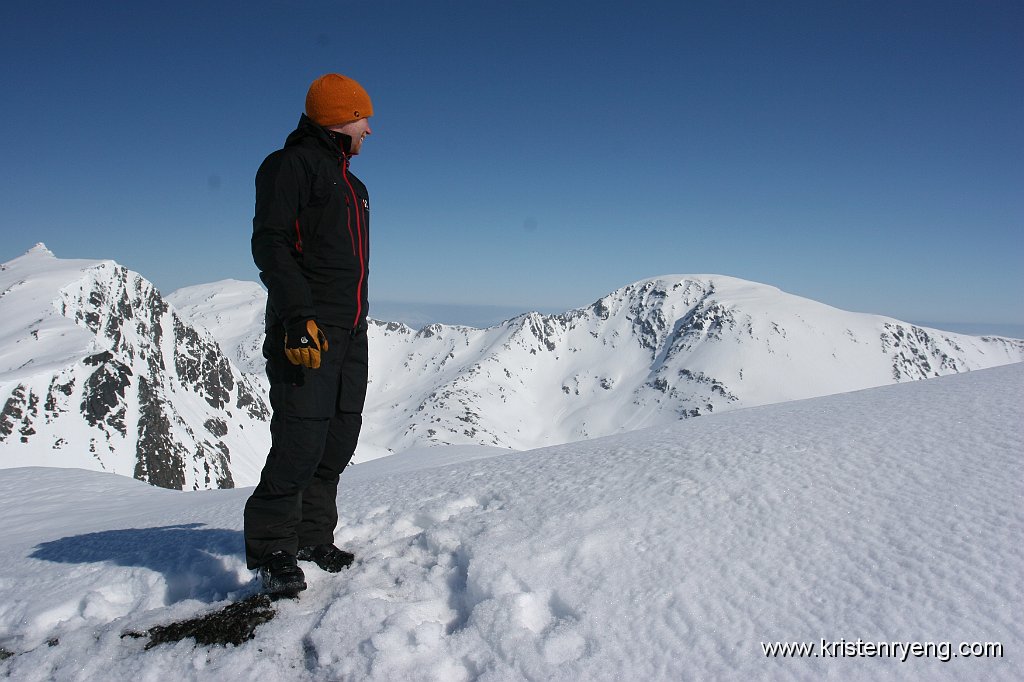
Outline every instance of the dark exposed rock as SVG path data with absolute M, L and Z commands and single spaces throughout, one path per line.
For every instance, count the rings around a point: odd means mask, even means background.
M 223 420 L 215 418 L 211 418 L 204 422 L 204 427 L 213 435 L 217 437 L 224 437 L 228 432 L 228 426 Z
M 185 448 L 171 437 L 169 420 L 165 411 L 163 402 L 147 377 L 139 377 L 139 410 L 138 437 L 134 478 L 144 481 L 156 486 L 181 490 L 185 485 L 184 462 Z
M 273 619 L 276 614 L 271 598 L 264 594 L 258 594 L 234 603 L 216 611 L 194 618 L 151 628 L 143 633 L 130 631 L 124 633 L 122 637 L 142 638 L 149 637 L 149 641 L 144 648 L 148 650 L 161 644 L 177 642 L 190 637 L 199 645 L 239 645 L 254 638 L 255 629 L 260 625 Z
M 194 328 L 184 324 L 178 316 L 173 315 L 173 324 L 176 350 L 175 357 L 175 368 L 179 379 L 199 392 L 211 407 L 220 408 L 229 403 L 234 385 L 230 364 L 217 345 L 204 340 Z
M 83 359 L 83 363 L 87 365 L 94 366 L 100 365 L 113 359 L 113 354 L 109 351 L 105 351 L 89 356 Z
M 556 345 L 553 339 L 557 332 L 554 323 L 559 320 L 553 316 L 544 316 L 534 313 L 526 317 L 525 324 L 536 338 L 542 342 L 547 350 L 552 352 L 556 350 Z
M 14 432 L 17 423 L 23 419 L 25 413 L 26 401 L 25 399 L 26 387 L 22 385 L 18 385 L 12 392 L 0 414 L 0 441 L 4 441 Z
M 702 372 L 695 373 L 688 369 L 681 369 L 678 374 L 683 378 L 689 381 L 710 386 L 711 391 L 730 401 L 737 401 L 738 397 L 727 390 L 724 384 L 720 381 L 706 375 Z
M 36 432 L 32 425 L 33 421 L 38 415 L 39 397 L 34 393 L 30 391 L 28 395 L 28 400 L 23 418 L 23 422 L 19 432 L 21 436 L 21 441 L 27 443 L 30 436 L 34 435 Z
M 204 483 L 206 488 L 215 487 L 219 489 L 229 489 L 234 488 L 234 482 L 230 470 L 229 447 L 220 440 L 214 445 L 208 441 L 204 441 L 199 445 L 194 457 L 195 462 L 202 467 L 204 474 Z
M 388 333 L 414 334 L 414 331 L 407 325 L 400 322 L 396 322 L 382 321 L 369 318 L 368 323 L 375 326 L 383 328 Z
M 652 381 L 648 382 L 648 385 L 657 390 L 663 393 L 667 393 L 669 389 L 669 385 L 667 381 L 663 378 L 660 377 Z
M 90 426 L 108 425 L 113 427 L 123 436 L 127 435 L 127 428 L 124 421 L 125 415 L 125 389 L 131 384 L 132 368 L 109 357 L 90 364 L 99 364 L 98 368 L 84 382 L 81 410 Z M 106 353 L 90 357 L 98 358 Z
M 270 411 L 260 392 L 256 389 L 252 387 L 247 379 L 244 379 L 237 384 L 237 395 L 236 408 L 245 410 L 253 419 L 264 421 L 270 421 Z
M 435 323 L 434 324 L 426 325 L 415 335 L 420 338 L 427 339 L 432 338 L 443 330 L 443 325 Z
M 657 354 L 663 336 L 669 325 L 664 315 L 662 305 L 668 294 L 653 282 L 648 282 L 635 292 L 632 305 L 629 310 L 629 318 L 632 322 L 634 332 L 641 346 L 652 353 L 652 357 Z
M 885 323 L 885 330 L 881 335 L 882 350 L 893 355 L 892 375 L 894 380 L 920 379 L 938 376 L 944 373 L 956 373 L 968 369 L 940 348 L 938 340 L 922 328 L 911 326 L 909 330 L 899 324 Z M 933 362 L 938 363 L 938 368 L 933 366 Z

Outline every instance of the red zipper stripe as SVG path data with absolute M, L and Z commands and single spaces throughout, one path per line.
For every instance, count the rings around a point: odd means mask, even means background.
M 298 252 L 302 254 L 302 240 L 301 236 L 299 219 L 297 218 L 295 222 L 295 226 L 296 238 L 295 247 Z
M 348 197 L 346 196 L 345 200 L 347 219 L 347 226 L 350 234 L 350 238 L 352 253 L 356 255 L 356 250 L 355 235 L 351 228 L 352 218 L 352 207 Z
M 363 250 L 363 235 L 361 225 L 360 215 L 359 198 L 350 182 L 347 172 L 348 161 L 346 156 L 343 163 L 343 176 L 352 196 L 353 202 L 356 204 L 351 208 L 355 210 L 356 219 L 358 250 L 358 255 L 360 263 L 360 276 L 357 288 L 357 311 L 353 327 L 357 327 L 362 314 L 362 292 L 363 282 L 365 278 L 365 260 Z M 349 230 L 351 236 L 351 213 L 349 213 Z

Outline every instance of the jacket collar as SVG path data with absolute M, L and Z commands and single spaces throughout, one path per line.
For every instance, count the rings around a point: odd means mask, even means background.
M 346 134 L 330 131 L 316 123 L 305 114 L 302 114 L 297 127 L 288 137 L 285 144 L 286 147 L 298 144 L 311 144 L 321 147 L 333 156 L 340 154 L 346 159 L 350 156 L 351 142 L 351 137 Z

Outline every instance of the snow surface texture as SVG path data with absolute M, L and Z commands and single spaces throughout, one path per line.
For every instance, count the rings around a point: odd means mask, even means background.
M 640 281 L 607 295 L 590 306 L 558 315 L 525 314 L 489 329 L 432 325 L 417 331 L 396 323 L 371 322 L 370 385 L 356 462 L 427 446 L 465 444 L 524 450 L 671 423 L 684 418 L 967 371 L 1024 360 L 1024 341 L 951 334 L 910 325 L 885 317 L 846 312 L 763 285 L 715 275 L 675 275 Z M 165 298 L 144 278 L 110 261 L 61 261 L 41 245 L 0 267 L 0 317 L 7 325 L 0 339 L 0 466 L 70 466 L 124 474 L 164 487 L 195 489 L 256 484 L 269 446 L 267 386 L 261 353 L 265 292 L 254 282 L 227 281 L 183 289 Z
M 0 663 L 0 672 L 19 680 L 263 679 L 268 680 L 680 680 L 818 679 L 1017 680 L 1024 678 L 1024 504 L 1024 432 L 1024 364 L 962 375 L 725 413 L 601 439 L 518 453 L 479 448 L 440 448 L 358 464 L 343 476 L 337 541 L 360 557 L 351 569 L 334 576 L 306 564 L 309 589 L 298 600 L 277 602 L 278 615 L 239 647 L 198 647 L 189 639 L 144 650 L 144 641 L 120 635 L 200 614 L 253 591 L 242 560 L 241 509 L 248 490 L 183 492 L 159 490 L 123 477 L 75 470 L 28 468 L 0 471 L 0 511 L 5 519 L 0 567 L 0 647 L 16 654 Z M 761 642 L 858 640 L 873 642 L 1000 642 L 1004 656 L 985 658 L 768 658 Z

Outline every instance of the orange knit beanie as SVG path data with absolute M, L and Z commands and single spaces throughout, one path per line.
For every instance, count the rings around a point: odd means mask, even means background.
M 371 100 L 363 87 L 356 81 L 339 74 L 332 73 L 317 78 L 311 85 L 306 96 L 305 111 L 308 117 L 321 126 L 326 127 L 338 125 L 373 115 Z

